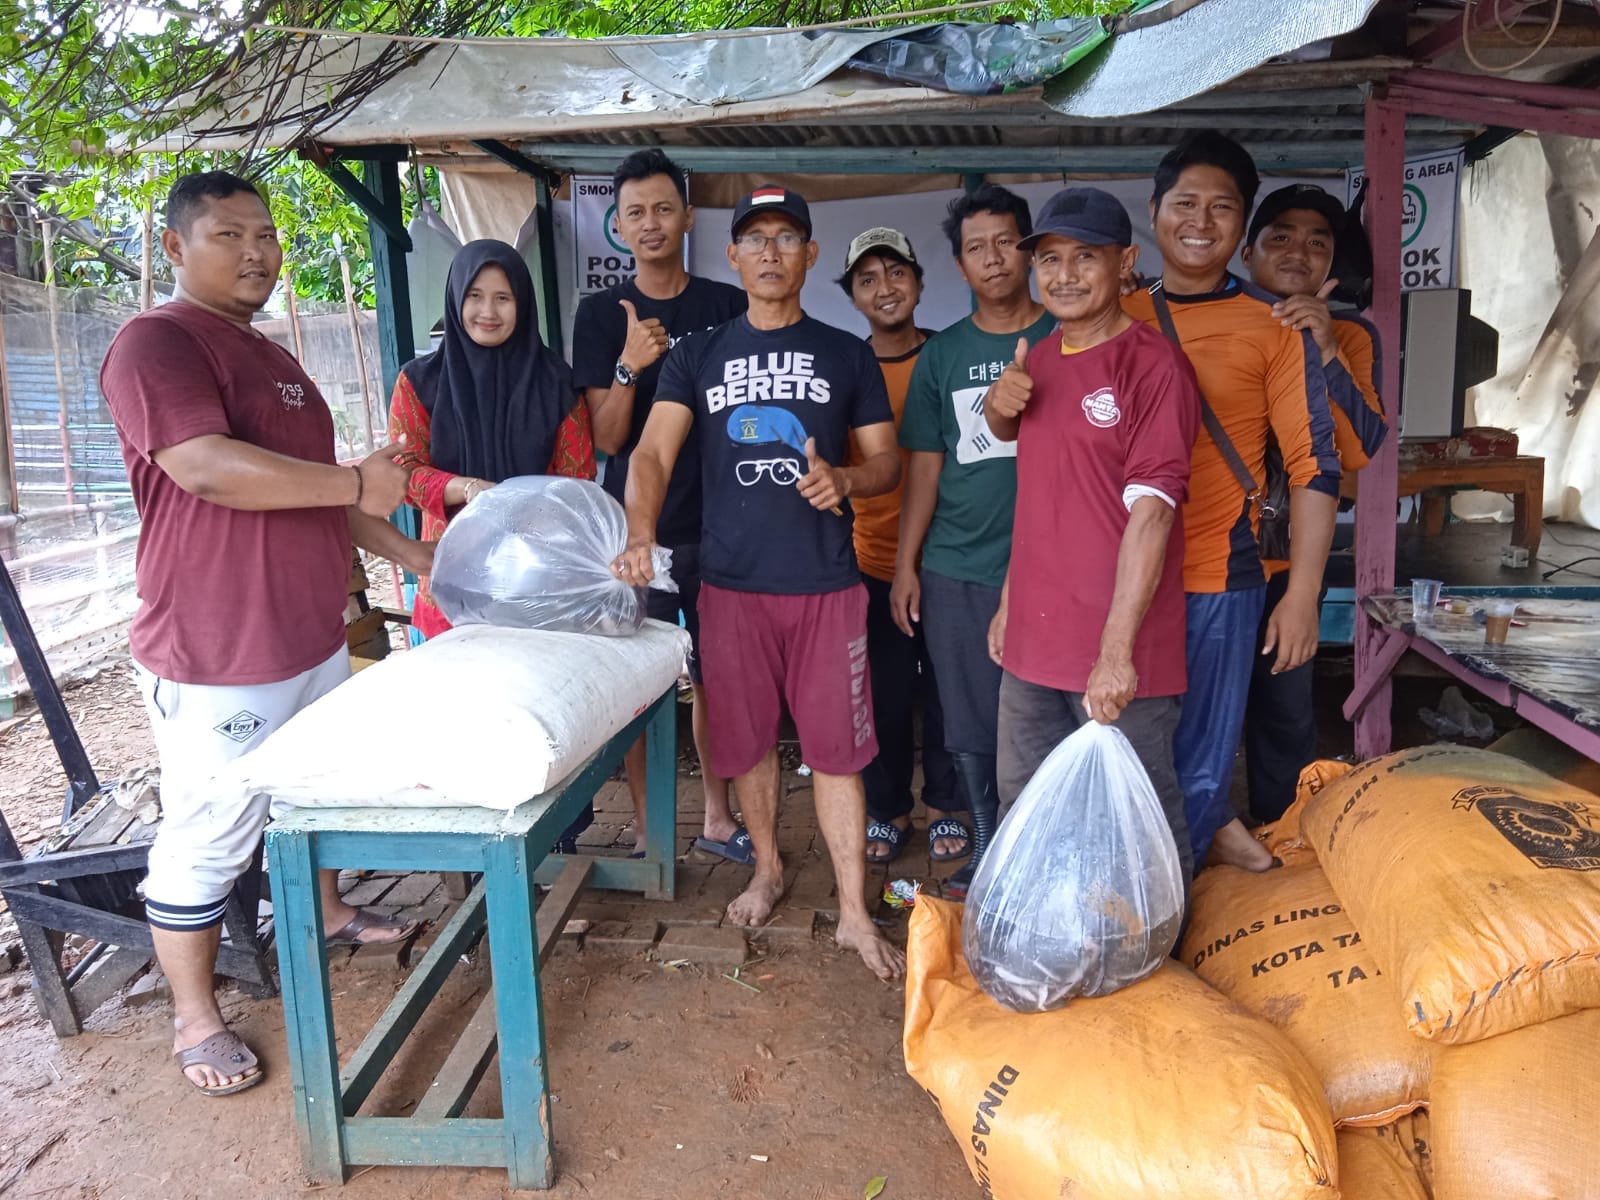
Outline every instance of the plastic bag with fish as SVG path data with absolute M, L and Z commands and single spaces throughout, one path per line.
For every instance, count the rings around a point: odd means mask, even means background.
M 1183 914 L 1184 888 L 1178 851 L 1153 785 L 1127 738 L 1115 727 L 1089 722 L 1061 742 L 1042 763 L 1003 821 L 973 880 L 964 911 L 962 945 L 970 969 L 984 991 L 1004 1006 L 1020 1012 L 1048 1011 L 1080 996 L 1103 996 L 1147 977 L 1167 958 L 1177 939 Z
M 618 580 L 611 567 L 627 546 L 627 529 L 624 508 L 596 483 L 564 477 L 539 476 L 510 479 L 478 495 L 447 527 L 437 548 L 429 591 L 452 625 L 485 624 L 506 627 L 618 636 L 636 633 L 645 618 L 644 592 Z M 678 591 L 670 576 L 670 551 L 655 549 L 653 590 Z

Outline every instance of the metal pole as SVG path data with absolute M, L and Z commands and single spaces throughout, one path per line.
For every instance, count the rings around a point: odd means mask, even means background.
M 141 233 L 141 311 L 147 311 L 154 306 L 153 252 L 155 239 L 154 218 L 154 201 L 153 196 L 147 200 L 142 218 Z M 152 161 L 146 164 L 146 186 L 154 183 L 155 167 Z
M 3 305 L 0 305 L 0 470 L 4 471 L 7 490 L 7 501 L 10 514 L 20 512 L 18 483 L 16 475 L 15 450 L 12 434 L 12 414 L 10 398 L 9 376 L 7 368 Z
M 352 345 L 356 360 L 361 393 L 363 414 L 367 436 L 367 449 L 369 453 L 378 448 L 373 422 L 370 385 L 359 328 L 358 310 L 348 260 L 341 255 L 340 264 Z
M 285 276 L 285 296 L 287 309 L 295 351 L 295 358 L 303 365 L 305 360 L 302 333 L 298 315 L 296 294 L 290 276 Z
M 1374 263 L 1373 301 L 1369 315 L 1378 330 L 1381 365 L 1380 391 L 1391 434 L 1361 473 L 1360 497 L 1356 509 L 1356 592 L 1358 608 L 1354 638 L 1356 691 L 1361 691 L 1378 671 L 1384 631 L 1359 610 L 1362 597 L 1392 591 L 1395 581 L 1396 513 L 1398 494 L 1398 465 L 1401 328 L 1401 205 L 1404 182 L 1405 110 L 1380 97 L 1368 99 L 1365 168 L 1370 190 L 1365 210 Z M 1392 737 L 1390 684 L 1386 679 L 1372 691 L 1372 698 L 1356 720 L 1355 749 L 1358 756 L 1371 757 L 1388 751 Z
M 75 486 L 72 468 L 67 396 L 59 328 L 59 317 L 51 220 L 47 218 L 41 221 L 42 240 L 46 275 L 45 281 L 48 317 L 58 404 L 58 424 L 63 466 L 66 497 L 69 502 L 75 497 Z

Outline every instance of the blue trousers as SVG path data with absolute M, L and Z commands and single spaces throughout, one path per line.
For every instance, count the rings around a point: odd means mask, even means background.
M 1186 657 L 1188 684 L 1174 741 L 1174 762 L 1182 793 L 1195 866 L 1198 870 L 1217 831 L 1234 818 L 1230 797 L 1234 765 L 1244 719 L 1266 588 L 1262 587 L 1212 594 L 1189 593 L 1186 598 Z

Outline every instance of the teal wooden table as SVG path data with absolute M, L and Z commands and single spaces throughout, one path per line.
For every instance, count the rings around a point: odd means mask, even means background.
M 343 1183 L 351 1167 L 369 1165 L 504 1167 L 512 1190 L 546 1189 L 553 1185 L 548 1070 L 539 971 L 585 884 L 673 898 L 676 815 L 675 687 L 667 691 L 568 779 L 510 812 L 467 808 L 297 808 L 270 825 L 267 838 L 296 1125 L 306 1174 L 317 1183 Z M 319 868 L 473 872 L 482 876 L 342 1070 L 336 1042 L 317 876 Z M 486 924 L 494 984 L 409 1117 L 358 1116 L 359 1110 L 456 965 Z M 647 855 L 642 861 L 545 854 L 612 774 L 641 732 L 647 733 Z M 488 1120 L 460 1116 L 498 1049 L 502 1118 Z M 551 885 L 537 904 L 535 882 Z

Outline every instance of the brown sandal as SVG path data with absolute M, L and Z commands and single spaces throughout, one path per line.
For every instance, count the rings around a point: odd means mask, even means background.
M 195 1046 L 175 1053 L 174 1057 L 186 1081 L 199 1092 L 209 1097 L 229 1096 L 255 1086 L 263 1081 L 264 1075 L 259 1068 L 258 1060 L 236 1033 L 231 1030 L 224 1030 L 210 1036 Z M 187 1069 L 196 1066 L 209 1067 L 225 1078 L 243 1073 L 243 1078 L 234 1083 L 218 1087 L 207 1087 L 197 1083 L 187 1075 Z
M 377 945 L 384 945 L 398 943 L 413 935 L 419 927 L 420 923 L 362 908 L 342 927 L 325 938 L 326 947 Z M 376 939 L 362 939 L 360 935 L 370 930 L 397 931 L 395 937 Z

